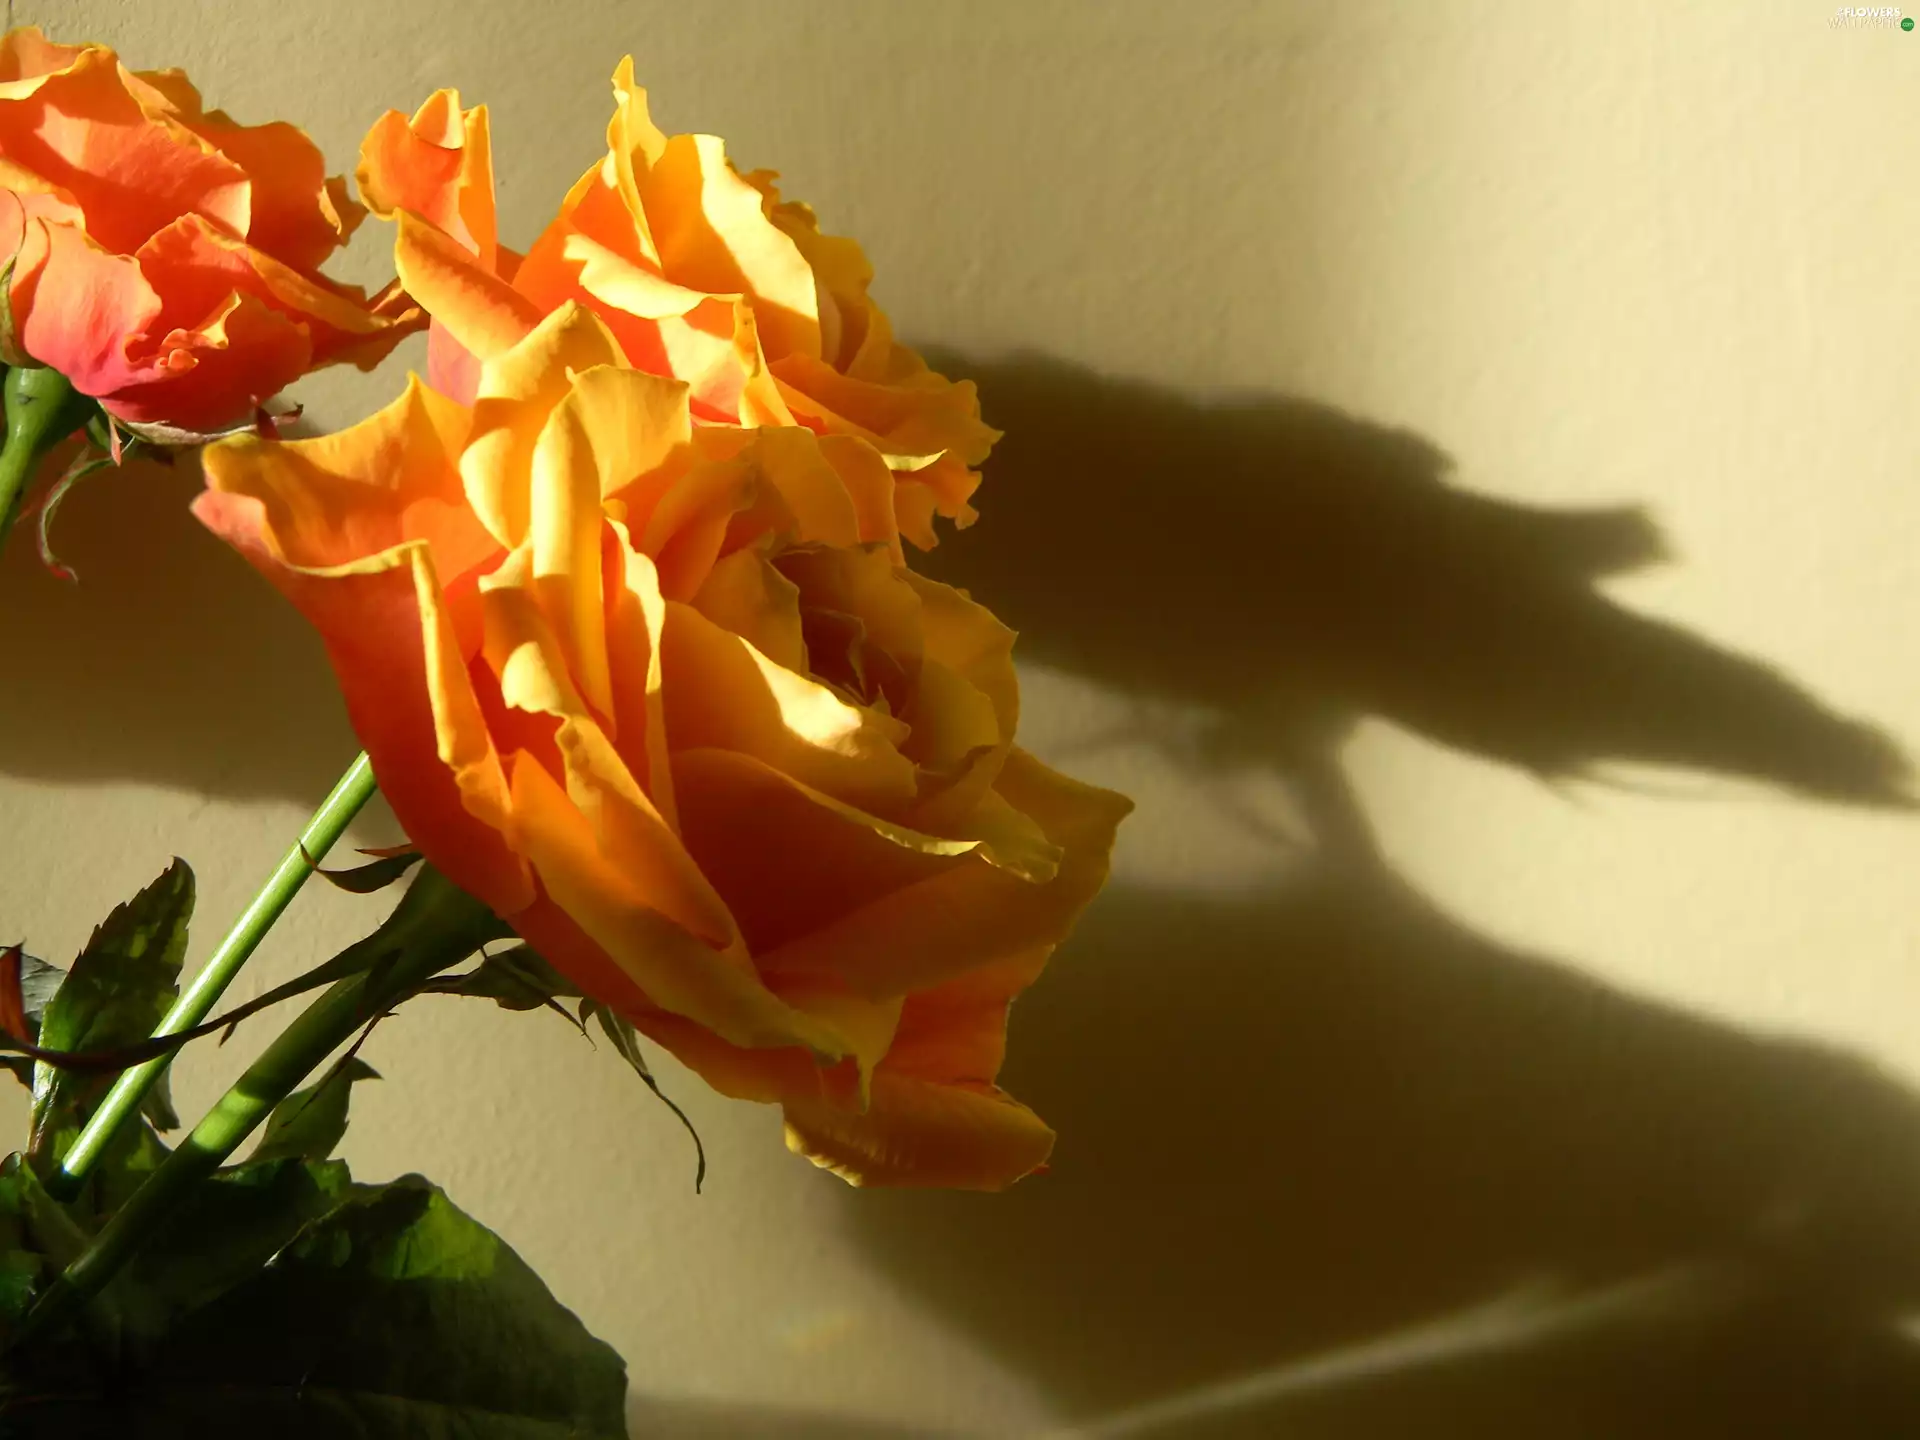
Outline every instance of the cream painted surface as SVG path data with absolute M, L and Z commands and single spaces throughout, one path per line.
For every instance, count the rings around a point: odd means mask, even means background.
M 899 331 L 978 367 L 1027 351 L 1080 369 L 1003 368 L 985 380 L 988 419 L 1023 413 L 1046 462 L 988 468 L 981 526 L 951 553 L 992 571 L 996 523 L 1020 556 L 1003 599 L 1028 638 L 1028 743 L 1063 766 L 1138 795 L 1111 891 L 1015 1021 L 1010 1083 L 1063 1131 L 1055 1170 L 1003 1198 L 856 1194 L 784 1154 L 775 1115 L 718 1100 L 662 1065 L 710 1147 L 705 1196 L 673 1119 L 557 1021 L 453 1001 L 412 1005 L 376 1037 L 346 1153 L 365 1176 L 423 1170 L 506 1236 L 630 1363 L 644 1434 L 1097 1434 L 1890 1434 L 1914 1424 L 1917 1362 L 1881 1320 L 1919 1310 L 1920 828 L 1896 810 L 1798 798 L 1736 777 L 1756 767 L 1886 795 L 1895 767 L 1849 714 L 1920 743 L 1920 185 L 1920 32 L 1834 29 L 1824 1 L 1515 4 L 767 3 L 11 0 L 9 18 L 189 74 L 241 118 L 299 121 L 346 171 L 370 121 L 445 84 L 492 108 L 505 239 L 523 245 L 601 142 L 612 65 L 629 50 L 664 126 L 715 132 L 868 247 Z M 61 589 L 18 548 L 3 570 L 0 936 L 65 959 L 102 912 L 181 853 L 202 877 L 202 953 L 354 748 L 313 640 L 181 514 L 185 475 L 95 483 L 61 517 L 81 590 Z M 1646 505 L 1675 559 L 1590 591 L 1529 520 L 1509 546 L 1420 460 L 1416 485 L 1344 489 L 1297 426 L 1241 426 L 1194 406 L 1226 396 L 1305 398 L 1425 439 L 1454 459 L 1448 485 L 1532 506 Z M 365 927 L 381 902 L 314 894 L 273 938 L 243 988 L 283 978 Z M 1538 750 L 1612 766 L 1625 733 L 1686 741 L 1737 778 L 1636 765 L 1624 784 L 1539 780 L 1511 761 Z M 1337 721 L 1278 766 L 1259 726 L 1224 748 L 1205 715 L 1272 684 Z M 1451 1329 L 1457 1354 L 1363 1347 L 1523 1287 L 1511 1325 Z M 371 378 L 327 376 L 301 393 L 322 424 L 351 420 L 398 384 L 400 365 Z M 203 1107 L 246 1054 L 245 1038 L 182 1065 L 181 1109 Z M 1778 678 L 1715 686 L 1711 644 L 1766 663 Z M 1330 832 L 1342 774 L 1379 850 Z M 1068 491 L 1080 510 L 1073 535 L 1018 528 Z M 355 275 L 384 274 L 380 224 L 355 243 Z M 1105 455 L 1087 416 L 1147 435 Z M 1674 665 L 1634 616 L 1680 627 Z M 1392 443 L 1341 430 L 1377 470 Z

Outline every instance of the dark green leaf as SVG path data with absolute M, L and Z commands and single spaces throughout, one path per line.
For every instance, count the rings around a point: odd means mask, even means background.
M 405 876 L 410 869 L 423 858 L 419 853 L 410 851 L 401 854 L 385 855 L 367 864 L 346 869 L 327 869 L 303 849 L 303 854 L 314 871 L 337 888 L 356 894 L 370 894 L 387 887 Z
M 71 1203 L 71 1208 L 84 1216 L 96 1220 L 117 1210 L 171 1152 L 143 1117 L 135 1117 L 124 1124 L 112 1135 L 80 1193 Z
M 224 1169 L 193 1190 L 110 1286 L 101 1304 L 134 1322 L 135 1335 L 122 1326 L 116 1339 L 156 1341 L 172 1321 L 254 1275 L 306 1224 L 331 1210 L 348 1195 L 351 1185 L 345 1163 L 285 1159 Z M 100 1217 L 59 1205 L 44 1189 L 31 1166 L 18 1154 L 0 1166 L 0 1292 L 0 1333 L 24 1314 L 26 1303 L 44 1282 L 78 1255 Z M 140 1134 L 157 1147 L 145 1126 L 127 1131 L 132 1148 L 141 1149 Z M 20 1283 L 5 1291 L 6 1276 Z
M 521 1011 L 552 1005 L 557 997 L 578 997 L 581 992 L 530 947 L 521 945 L 484 957 L 478 968 L 462 974 L 439 977 L 425 987 L 434 992 L 492 999 L 505 1009 Z
M 291 1157 L 224 1169 L 199 1186 L 114 1283 L 113 1295 L 140 1294 L 142 1319 L 150 1326 L 149 1337 L 255 1276 L 304 1226 L 324 1215 L 345 1199 L 352 1188 L 345 1163 L 338 1161 L 309 1162 Z
M 343 1063 L 332 1068 L 318 1084 L 292 1093 L 275 1108 L 267 1120 L 261 1139 L 251 1158 L 254 1164 L 286 1158 L 326 1159 L 346 1134 L 351 1086 L 358 1081 L 378 1078 L 377 1072 L 364 1061 L 350 1055 Z
M 206 1183 L 95 1305 L 118 1305 L 111 1331 L 98 1326 L 0 1358 L 0 1432 L 10 1440 L 127 1435 L 153 1440 L 268 1434 L 280 1440 L 564 1440 L 624 1440 L 625 1368 L 616 1353 L 588 1333 L 505 1243 L 458 1210 L 436 1187 L 413 1175 L 383 1187 L 350 1186 L 344 1166 L 287 1159 L 225 1170 Z M 17 1296 L 20 1308 L 80 1241 L 77 1232 L 42 1236 L 43 1206 L 64 1219 L 18 1161 L 0 1170 L 0 1307 Z
M 194 899 L 194 875 L 184 862 L 176 859 L 166 872 L 131 901 L 117 908 L 98 929 L 44 1009 L 38 1043 L 49 1049 L 65 1051 L 115 1050 L 147 1039 L 175 997 Z M 42 1063 L 34 1069 L 33 1154 L 58 1159 L 111 1081 L 111 1076 L 53 1069 Z
M 85 1248 L 86 1234 L 45 1191 L 23 1155 L 17 1153 L 0 1162 L 0 1349 L 10 1345 L 35 1300 L 53 1278 Z M 36 1347 L 26 1364 L 13 1354 L 0 1354 L 0 1435 L 86 1435 L 84 1429 L 24 1430 L 16 1422 L 17 1394 L 33 1397 L 52 1391 L 96 1392 L 102 1385 L 102 1360 L 112 1349 L 110 1338 L 120 1318 L 110 1302 L 98 1302 L 88 1311 L 86 1322 L 66 1333 L 56 1345 Z
M 4 1333 L 23 1319 L 32 1300 L 48 1279 L 46 1257 L 29 1246 L 8 1241 L 0 1244 L 0 1335 Z
M 16 1153 L 0 1163 L 0 1258 L 0 1267 L 9 1279 L 0 1298 L 0 1335 L 19 1322 L 42 1281 L 72 1261 L 84 1247 L 87 1237 L 79 1226 L 45 1190 L 22 1154 Z
M 66 978 L 67 970 L 28 954 L 22 954 L 21 988 L 26 1016 L 37 1035 L 47 1004 Z
M 149 1435 L 355 1436 L 363 1440 L 625 1440 L 625 1369 L 616 1352 L 591 1335 L 505 1243 L 453 1206 L 441 1191 L 418 1177 L 361 1192 L 299 1234 L 259 1274 L 193 1314 L 157 1349 L 127 1404 Z
M 214 1423 L 192 1433 L 149 1423 L 141 1397 L 132 1394 L 123 1408 L 113 1396 L 149 1383 L 154 1354 L 186 1316 L 251 1279 L 307 1224 L 336 1207 L 352 1189 L 344 1163 L 309 1164 L 291 1160 L 224 1170 L 198 1187 L 89 1309 L 82 1326 L 42 1336 L 19 1351 L 0 1354 L 0 1436 L 143 1436 L 234 1433 Z M 84 1233 L 40 1187 L 32 1171 L 17 1158 L 0 1168 L 0 1340 L 25 1315 L 32 1302 L 84 1243 Z
M 170 1086 L 170 1071 L 162 1070 L 154 1078 L 142 1101 L 140 1113 L 157 1131 L 164 1132 L 178 1128 L 180 1120 L 171 1103 Z

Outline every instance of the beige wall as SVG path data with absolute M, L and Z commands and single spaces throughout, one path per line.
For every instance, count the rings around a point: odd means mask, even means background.
M 1883 804 L 1900 769 L 1889 743 L 1844 715 L 1920 740 L 1920 166 L 1920 33 L 1834 31 L 1827 1 L 1512 4 L 780 3 L 14 0 L 12 19 L 114 44 L 137 66 L 180 65 L 236 115 L 299 120 L 344 170 L 371 119 L 445 84 L 492 106 L 506 238 L 523 244 L 600 143 L 611 67 L 629 49 L 666 126 L 716 132 L 869 248 L 898 328 L 983 378 L 989 417 L 1011 431 L 980 500 L 987 519 L 944 559 L 1026 632 L 1029 743 L 1053 760 L 1139 796 L 1112 889 L 1016 1020 L 1010 1082 L 1062 1130 L 1055 1171 L 1002 1198 L 853 1193 L 784 1154 L 773 1114 L 720 1101 L 663 1066 L 710 1146 L 704 1197 L 673 1119 L 557 1021 L 422 1001 L 378 1035 L 347 1153 L 365 1175 L 422 1169 L 507 1236 L 628 1360 L 653 1435 L 1017 1434 L 1072 1421 L 1087 1435 L 1891 1435 L 1920 1426 L 1920 1361 L 1888 1320 L 1920 1309 L 1920 828 Z M 16 550 L 0 575 L 0 935 L 58 957 L 177 850 L 202 876 L 205 946 L 354 747 L 312 639 L 182 515 L 186 474 L 100 481 L 70 504 L 63 539 L 84 586 L 63 590 Z M 283 978 L 370 922 L 379 901 L 306 898 L 244 983 Z M 349 420 L 396 385 L 399 370 L 306 391 L 323 422 Z M 242 1043 L 183 1065 L 182 1109 L 206 1103 L 246 1052 Z M 1645 506 L 1671 558 L 1655 566 L 1652 524 L 1625 511 L 1562 521 L 1535 507 Z M 355 248 L 365 276 L 386 264 L 375 223 Z

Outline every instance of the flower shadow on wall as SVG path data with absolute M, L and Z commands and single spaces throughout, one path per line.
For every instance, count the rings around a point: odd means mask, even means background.
M 1116 885 L 1017 1014 L 1010 1072 L 1064 1136 L 1053 1172 L 985 1205 L 960 1196 L 847 1196 L 845 1222 L 894 1272 L 1053 1391 L 1083 1437 L 1664 1437 L 1896 1434 L 1920 1429 L 1920 1348 L 1894 1326 L 1920 1309 L 1920 1100 L 1841 1052 L 1751 1036 L 1664 1008 L 1476 935 L 1414 891 L 1385 865 L 1341 771 L 1335 746 L 1358 716 L 1374 715 L 1550 778 L 1611 761 L 1654 761 L 1746 778 L 1833 802 L 1908 808 L 1906 762 L 1885 735 L 1834 713 L 1774 670 L 1613 604 L 1593 582 L 1659 555 L 1658 534 L 1636 511 L 1549 512 L 1471 494 L 1445 483 L 1445 458 L 1423 441 L 1288 399 L 1205 406 L 1033 357 L 982 366 L 946 356 L 942 367 L 977 379 L 1003 440 L 982 495 L 983 524 L 934 553 L 929 569 L 993 597 L 1026 655 L 1144 699 L 1195 701 L 1233 716 L 1186 757 L 1201 768 L 1264 761 L 1291 779 L 1314 838 L 1313 856 L 1262 893 L 1222 899 Z
M 1471 933 L 1385 867 L 1344 783 L 1335 748 L 1356 717 L 1372 714 L 1547 777 L 1632 758 L 1757 779 L 1799 794 L 1866 806 L 1904 805 L 1905 765 L 1893 744 L 1760 664 L 1613 604 L 1593 588 L 1598 577 L 1658 557 L 1658 535 L 1638 513 L 1539 511 L 1454 489 L 1428 443 L 1292 400 L 1207 406 L 1035 358 L 985 366 L 935 359 L 982 382 L 990 418 L 1008 431 L 989 467 L 981 523 L 926 557 L 927 569 L 976 589 L 1023 632 L 1020 654 L 1143 699 L 1195 702 L 1235 718 L 1183 753 L 1203 768 L 1269 764 L 1296 784 L 1317 845 L 1312 860 L 1264 893 L 1226 899 L 1115 885 L 1017 1013 L 1009 1079 L 1064 1135 L 1054 1173 L 997 1197 L 846 1193 L 847 1224 L 893 1272 L 1053 1391 L 1090 1436 L 1521 1437 L 1884 1435 L 1920 1428 L 1920 1355 L 1885 1324 L 1920 1304 L 1920 1102 L 1843 1054 L 1754 1038 L 1655 1006 Z M 56 783 L 141 779 L 207 794 L 312 803 L 356 747 L 316 638 L 187 512 L 195 467 L 105 473 L 61 514 L 62 553 L 83 575 L 77 590 L 46 575 L 23 544 L 0 567 L 0 662 L 33 683 L 0 688 L 1 768 Z M 851 1421 L 635 1398 L 642 1420 L 670 1435 L 859 1434 Z M 1506 1294 L 1579 1321 L 1542 1332 L 1470 1321 L 1383 1355 L 1374 1343 Z

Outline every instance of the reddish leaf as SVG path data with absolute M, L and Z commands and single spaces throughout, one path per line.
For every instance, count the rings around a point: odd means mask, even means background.
M 0 1028 L 10 1038 L 23 1042 L 28 1040 L 31 1032 L 26 1014 L 22 982 L 23 946 L 17 943 L 0 951 Z

